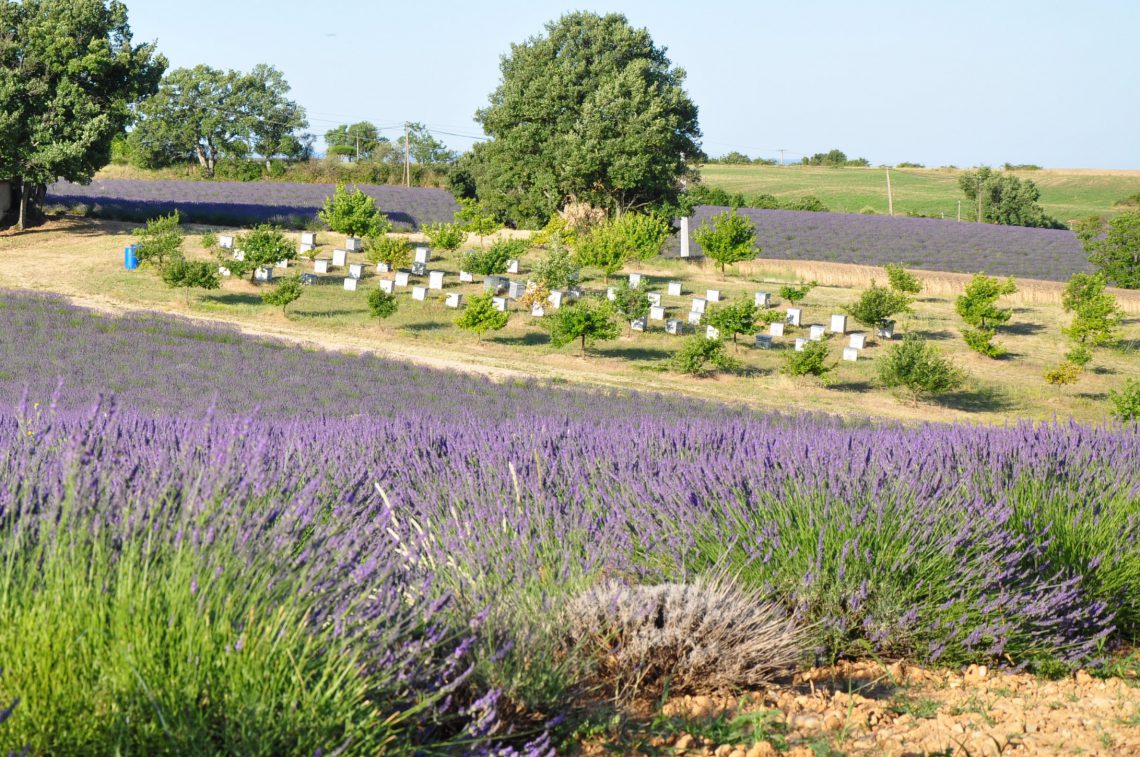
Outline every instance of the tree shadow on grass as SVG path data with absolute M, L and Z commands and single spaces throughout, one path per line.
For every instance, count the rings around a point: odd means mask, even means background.
M 320 318 L 347 315 L 359 315 L 361 311 L 350 309 L 327 309 L 323 308 L 315 310 L 292 309 L 288 312 L 292 316 L 307 318 Z
M 541 332 L 529 332 L 519 336 L 503 336 L 495 337 L 489 340 L 498 344 L 513 346 L 524 346 L 529 347 L 545 345 L 550 343 L 550 338 L 548 334 Z
M 1038 323 L 1026 322 L 1007 324 L 1002 327 L 1002 332 L 1014 335 L 1023 336 L 1033 335 L 1044 331 L 1046 327 Z
M 1013 409 L 1017 404 L 1002 391 L 991 387 L 982 387 L 947 394 L 936 397 L 930 400 L 934 403 L 950 409 L 960 410 L 966 412 L 995 412 Z
M 261 305 L 263 302 L 260 295 L 247 293 L 227 293 L 223 294 L 215 294 L 205 295 L 201 298 L 203 303 L 209 303 L 232 306 L 243 305 Z
M 953 332 L 948 330 L 930 330 L 926 331 L 914 331 L 915 335 L 926 340 L 937 341 L 943 341 L 951 339 L 957 335 Z
M 851 393 L 865 393 L 873 390 L 875 386 L 874 382 L 854 380 L 856 381 L 838 381 L 829 385 L 828 388 L 835 391 Z
M 630 347 L 596 347 L 592 350 L 594 354 L 601 357 L 618 358 L 628 360 L 664 360 L 670 358 L 673 353 L 665 349 L 646 347 Z
M 1115 369 L 1107 366 L 1096 366 L 1092 368 L 1091 367 L 1090 372 L 1099 375 L 1115 375 L 1119 372 Z
M 1105 402 L 1108 398 L 1108 394 L 1105 392 L 1080 392 L 1075 394 L 1075 396 L 1081 399 L 1097 402 Z
M 399 327 L 404 331 L 416 333 L 441 330 L 448 327 L 447 323 L 432 321 L 427 322 L 423 322 L 407 324 Z

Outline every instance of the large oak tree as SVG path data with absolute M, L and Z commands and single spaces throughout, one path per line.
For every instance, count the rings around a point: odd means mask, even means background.
M 575 12 L 546 25 L 546 34 L 513 46 L 501 63 L 502 78 L 487 107 L 475 114 L 492 140 L 477 146 L 460 167 L 473 178 L 478 198 L 504 217 L 519 223 L 542 224 L 571 197 L 617 212 L 646 207 L 674 199 L 694 157 L 701 157 L 697 108 L 683 88 L 685 72 L 671 65 L 664 49 L 656 46 L 646 29 L 634 29 L 623 15 Z
M 155 91 L 167 63 L 152 44 L 133 45 L 125 4 L 114 0 L 0 0 L 0 178 L 10 180 L 16 192 L 19 229 L 23 229 L 30 213 L 35 214 L 48 185 L 60 178 L 86 183 L 110 160 L 112 142 L 130 122 L 132 105 Z

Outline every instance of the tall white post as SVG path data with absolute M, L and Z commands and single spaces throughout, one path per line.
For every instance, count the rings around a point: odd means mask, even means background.
M 689 241 L 689 217 L 682 217 L 680 220 L 680 258 L 686 258 L 690 256 Z

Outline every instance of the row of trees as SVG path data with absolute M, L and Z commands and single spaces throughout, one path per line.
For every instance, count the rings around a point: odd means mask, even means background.
M 458 156 L 443 143 L 434 137 L 424 124 L 415 121 L 405 124 L 405 134 L 401 134 L 394 142 L 383 136 L 375 125 L 367 120 L 351 124 L 342 124 L 327 131 L 324 136 L 329 155 L 350 157 L 356 160 L 396 163 L 402 163 L 407 159 L 414 164 L 439 167 L 454 163 Z

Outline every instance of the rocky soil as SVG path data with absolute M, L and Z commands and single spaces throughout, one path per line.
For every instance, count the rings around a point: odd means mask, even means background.
M 714 755 L 718 757 L 766 757 L 782 753 L 794 757 L 836 754 L 861 755 L 994 755 L 1025 754 L 1140 755 L 1140 683 L 1131 672 L 1124 677 L 1098 679 L 1082 671 L 1057 681 L 1026 674 L 991 670 L 975 665 L 959 673 L 928 670 L 903 664 L 847 663 L 831 668 L 819 668 L 797 675 L 791 685 L 734 697 L 687 696 L 670 699 L 662 707 L 642 740 L 586 746 L 585 753 L 619 750 L 629 753 Z

